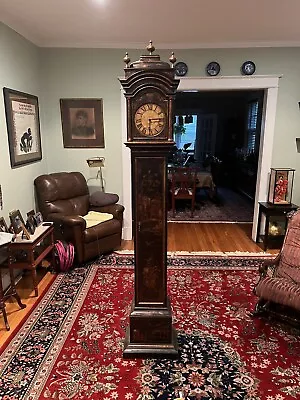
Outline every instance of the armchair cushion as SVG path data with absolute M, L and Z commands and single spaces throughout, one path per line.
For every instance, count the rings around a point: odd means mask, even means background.
M 110 193 L 106 193 L 101 191 L 97 191 L 93 193 L 92 193 L 89 198 L 90 205 L 95 206 L 99 206 L 99 207 L 113 204 L 117 203 L 119 200 L 119 196 L 116 194 Z

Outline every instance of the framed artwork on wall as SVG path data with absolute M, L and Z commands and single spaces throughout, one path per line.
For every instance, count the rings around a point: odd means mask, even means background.
M 42 159 L 39 112 L 38 98 L 36 96 L 7 88 L 3 88 L 8 138 L 10 154 L 10 160 L 12 168 L 37 161 Z
M 103 108 L 103 99 L 60 99 L 61 118 L 62 124 L 63 142 L 65 148 L 105 148 L 104 139 Z

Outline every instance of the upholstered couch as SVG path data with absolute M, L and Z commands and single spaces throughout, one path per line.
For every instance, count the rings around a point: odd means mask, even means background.
M 37 177 L 34 182 L 38 209 L 42 214 L 44 221 L 53 221 L 55 229 L 55 238 L 65 240 L 74 244 L 75 252 L 75 259 L 79 264 L 103 254 L 119 248 L 121 244 L 123 214 L 124 208 L 122 205 L 116 203 L 118 196 L 101 192 L 90 195 L 86 180 L 82 174 L 78 172 L 61 172 L 57 173 L 45 174 Z M 90 211 L 112 214 L 113 218 L 88 228 L 86 221 L 83 217 Z

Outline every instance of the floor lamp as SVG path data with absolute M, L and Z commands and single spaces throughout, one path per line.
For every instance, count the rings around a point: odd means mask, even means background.
M 93 157 L 86 160 L 90 168 L 98 168 L 96 178 L 91 178 L 86 181 L 88 181 L 91 179 L 100 179 L 100 183 L 102 191 L 105 192 L 104 183 L 102 172 L 102 167 L 104 167 L 105 158 L 103 157 Z

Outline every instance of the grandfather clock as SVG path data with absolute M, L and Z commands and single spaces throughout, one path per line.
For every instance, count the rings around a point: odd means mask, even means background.
M 174 79 L 174 64 L 176 60 L 173 53 L 170 59 L 171 64 L 161 61 L 159 55 L 152 55 L 155 49 L 151 41 L 147 48 L 149 54 L 141 56 L 139 60 L 131 63 L 127 53 L 124 59 L 126 65 L 124 78 L 120 79 L 125 94 L 127 106 L 127 140 L 126 145 L 131 149 L 133 226 L 135 256 L 135 292 L 125 339 L 124 358 L 131 358 L 135 357 L 170 358 L 177 357 L 177 337 L 176 332 L 172 325 L 172 314 L 169 300 L 167 294 L 167 156 L 174 144 L 173 137 L 173 104 L 179 80 Z

